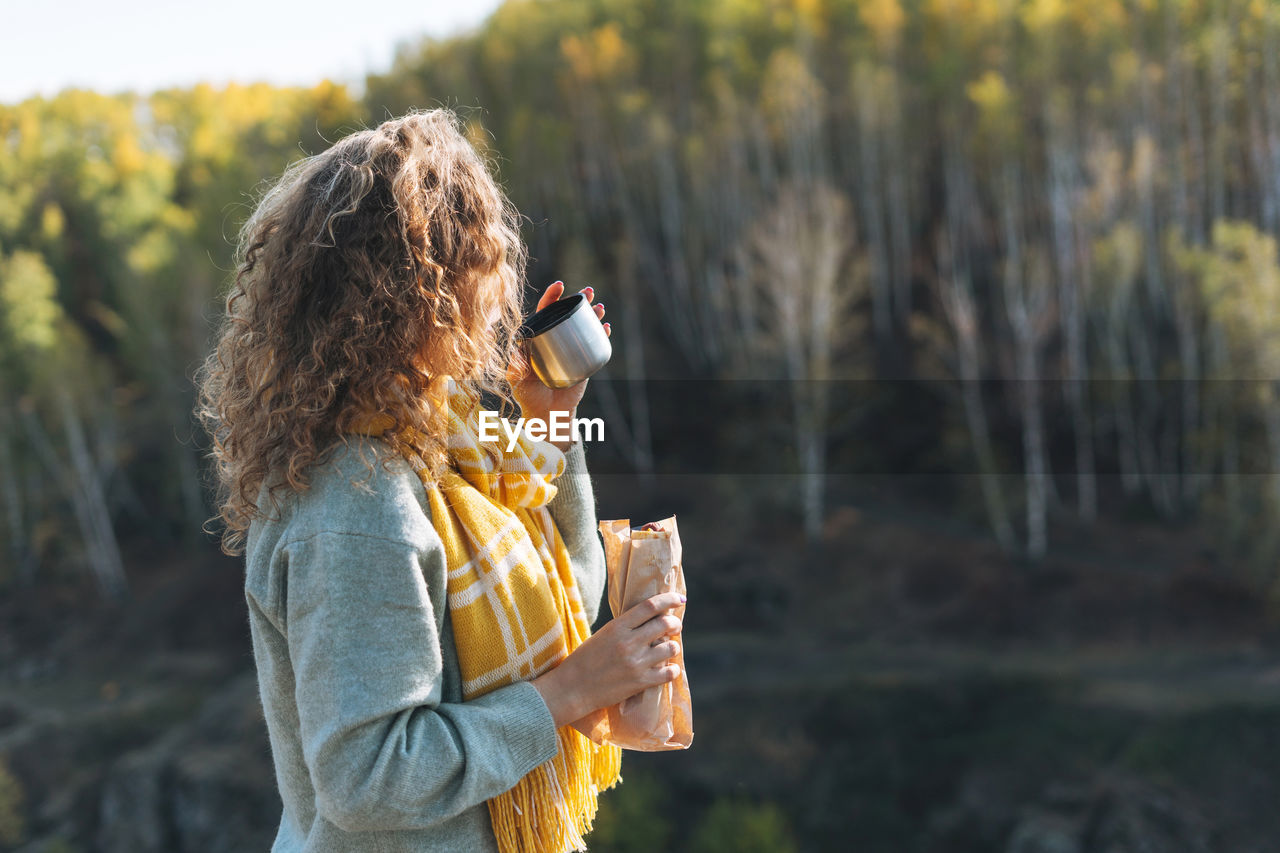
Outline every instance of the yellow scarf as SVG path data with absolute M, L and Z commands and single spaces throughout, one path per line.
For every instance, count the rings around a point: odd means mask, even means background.
M 558 491 L 551 481 L 564 472 L 564 454 L 551 444 L 519 436 L 517 448 L 505 453 L 507 438 L 499 428 L 503 453 L 499 463 L 481 446 L 478 434 L 479 397 L 449 380 L 448 449 L 451 465 L 437 482 L 432 482 L 421 457 L 421 433 L 392 434 L 390 415 L 373 415 L 358 423 L 351 431 L 384 438 L 404 456 L 425 484 L 433 523 L 446 549 L 448 605 L 458 653 L 464 702 L 515 681 L 532 679 L 555 666 L 591 634 L 566 547 L 545 505 Z M 523 777 L 513 788 L 487 801 L 495 834 L 502 853 L 558 853 L 587 850 L 583 836 L 590 831 L 597 808 L 597 794 L 620 781 L 621 749 L 609 744 L 597 745 L 568 724 L 558 729 L 559 753 Z

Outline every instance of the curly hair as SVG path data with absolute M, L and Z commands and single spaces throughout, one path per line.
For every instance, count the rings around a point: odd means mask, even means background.
M 234 282 L 228 295 L 216 345 L 199 369 L 196 415 L 211 437 L 219 507 L 224 554 L 242 555 L 252 519 L 266 515 L 258 504 L 264 483 L 275 508 L 279 489 L 307 490 L 307 469 L 340 443 L 357 418 L 374 411 L 394 418 L 393 430 L 417 429 L 430 439 L 423 458 L 438 476 L 447 460 L 438 388 L 450 376 L 476 393 L 494 393 L 506 408 L 512 400 L 505 367 L 519 356 L 517 341 L 527 250 L 519 234 L 520 217 L 462 131 L 458 117 L 448 108 L 416 111 L 344 137 L 326 151 L 294 162 L 265 192 L 239 234 Z

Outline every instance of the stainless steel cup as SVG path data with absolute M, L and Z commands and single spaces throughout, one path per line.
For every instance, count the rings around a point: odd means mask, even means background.
M 578 293 L 558 300 L 532 315 L 526 322 L 521 332 L 533 370 L 543 384 L 556 389 L 572 386 L 592 375 L 608 362 L 612 353 L 611 344 L 600 320 L 585 295 Z

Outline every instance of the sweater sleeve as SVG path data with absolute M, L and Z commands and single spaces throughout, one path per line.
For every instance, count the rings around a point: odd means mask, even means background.
M 443 666 L 437 616 L 430 589 L 444 590 L 444 550 L 438 538 L 428 551 L 409 543 L 359 533 L 325 531 L 282 546 L 287 553 L 287 638 L 296 680 L 296 694 L 304 758 L 315 789 L 318 809 L 325 818 L 344 831 L 425 829 L 509 789 L 527 773 L 557 753 L 556 726 L 537 688 L 525 681 L 505 685 L 466 703 L 441 703 Z
M 560 477 L 555 480 L 557 494 L 548 505 L 548 509 L 565 543 L 589 622 L 594 625 L 597 619 L 607 579 L 603 545 L 599 535 L 593 487 L 587 470 L 583 445 L 579 441 L 567 450 L 565 468 Z

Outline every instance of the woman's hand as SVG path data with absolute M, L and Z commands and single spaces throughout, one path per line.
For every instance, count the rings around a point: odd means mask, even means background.
M 545 423 L 549 422 L 551 411 L 566 411 L 572 419 L 585 392 L 588 379 L 563 389 L 552 389 L 542 383 L 533 372 L 526 355 L 522 352 L 508 370 L 507 378 L 524 418 L 540 418 Z M 539 301 L 535 310 L 540 310 L 563 296 L 564 286 L 562 281 L 558 281 L 549 286 Z M 594 298 L 594 291 L 590 286 L 581 290 L 590 303 Z M 594 309 L 598 318 L 603 318 L 605 311 L 604 304 L 595 304 Z M 603 323 L 606 334 L 611 335 L 610 323 Z M 563 450 L 568 445 L 555 444 Z
M 663 592 L 642 601 L 609 622 L 589 637 L 555 667 L 532 681 L 543 697 L 558 727 L 575 722 L 593 711 L 614 705 L 648 688 L 675 680 L 679 674 L 679 665 L 668 661 L 679 652 L 679 643 L 674 639 L 659 642 L 662 638 L 680 634 L 683 620 L 668 611 L 682 604 L 682 597 L 677 592 Z

